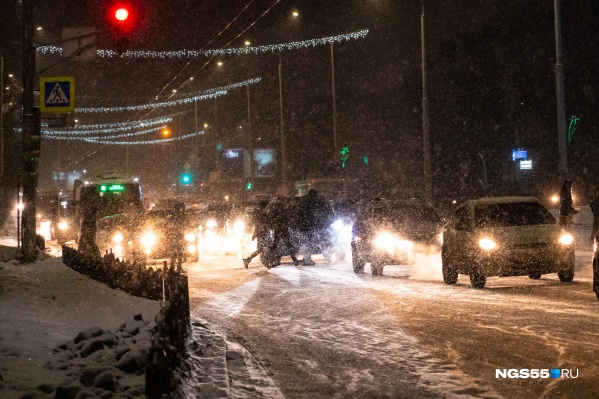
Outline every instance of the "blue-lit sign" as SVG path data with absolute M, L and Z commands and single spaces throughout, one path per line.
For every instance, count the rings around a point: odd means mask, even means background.
M 520 149 L 516 150 L 512 150 L 512 157 L 513 161 L 516 161 L 518 159 L 526 159 L 527 157 L 527 151 L 525 150 Z

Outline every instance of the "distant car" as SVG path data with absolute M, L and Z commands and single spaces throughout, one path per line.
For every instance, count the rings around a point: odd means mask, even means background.
M 440 235 L 443 225 L 443 221 L 434 208 L 428 206 L 418 198 L 398 199 L 374 199 L 364 205 L 357 215 L 353 224 L 351 246 L 353 270 L 357 273 L 363 272 L 365 264 L 370 262 L 373 276 L 382 274 L 384 266 L 392 264 L 408 264 L 413 263 L 418 244 L 440 246 Z
M 598 300 L 599 298 L 599 235 L 594 237 L 594 246 L 593 269 L 593 289 L 596 294 Z
M 136 247 L 141 248 L 147 260 L 154 259 L 171 258 L 178 247 L 185 262 L 197 262 L 199 257 L 198 250 L 198 232 L 197 225 L 187 212 L 183 212 L 181 217 L 178 219 L 176 212 L 170 211 L 149 211 L 145 213 L 142 224 L 139 229 L 136 239 L 140 241 Z M 183 235 L 177 238 L 177 234 Z
M 174 257 L 179 250 L 185 262 L 194 262 L 198 261 L 198 229 L 190 215 L 186 212 L 179 218 L 173 210 L 149 211 L 134 217 L 120 217 L 104 218 L 98 222 L 97 242 L 101 253 L 112 252 L 115 256 L 127 259 L 141 259 L 149 262 Z
M 442 250 L 442 271 L 445 284 L 455 284 L 459 274 L 469 275 L 473 288 L 484 288 L 487 276 L 528 276 L 532 279 L 538 279 L 544 274 L 557 272 L 561 282 L 571 282 L 574 276 L 575 258 L 573 236 L 562 228 L 546 207 L 535 198 L 529 197 L 494 197 L 466 201 L 457 209 L 444 228 Z

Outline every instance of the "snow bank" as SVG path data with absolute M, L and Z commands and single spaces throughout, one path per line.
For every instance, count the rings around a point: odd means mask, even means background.
M 0 361 L 0 397 L 8 399 L 25 397 L 38 398 L 113 397 L 114 393 L 122 392 L 131 397 L 144 397 L 144 379 L 145 351 L 149 346 L 150 329 L 154 326 L 151 321 L 160 308 L 158 302 L 131 296 L 84 277 L 63 265 L 60 258 L 51 258 L 46 260 L 27 265 L 21 265 L 16 261 L 0 263 Z

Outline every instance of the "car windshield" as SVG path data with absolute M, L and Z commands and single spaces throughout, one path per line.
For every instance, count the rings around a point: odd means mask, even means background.
M 475 227 L 480 228 L 506 227 L 515 226 L 541 225 L 544 224 L 555 224 L 556 220 L 542 204 L 535 202 L 519 202 L 515 203 L 487 204 L 476 206 L 474 213 Z
M 418 205 L 390 204 L 380 208 L 373 208 L 375 219 L 395 224 L 416 224 L 423 223 L 440 222 L 440 219 L 435 210 L 429 207 Z

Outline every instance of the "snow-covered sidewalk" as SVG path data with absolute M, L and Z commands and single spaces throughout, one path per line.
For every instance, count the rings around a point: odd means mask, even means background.
M 64 397 L 109 397 L 114 392 L 125 392 L 131 397 L 144 397 L 144 383 L 145 351 L 149 345 L 150 330 L 159 307 L 158 302 L 132 296 L 99 283 L 77 273 L 64 265 L 61 258 L 53 257 L 31 264 L 20 264 L 16 261 L 0 262 L 0 398 L 41 397 L 59 397 L 57 390 Z

